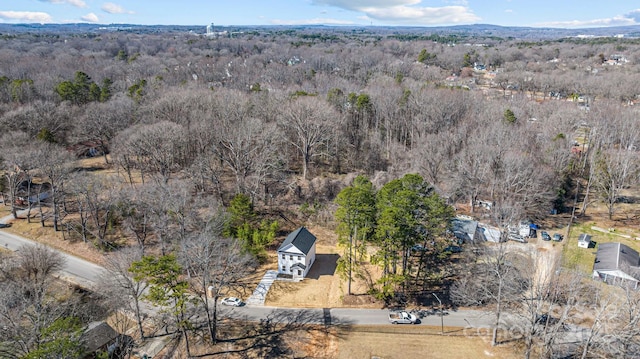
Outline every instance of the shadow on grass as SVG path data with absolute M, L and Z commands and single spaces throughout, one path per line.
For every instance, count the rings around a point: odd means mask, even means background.
M 204 358 L 234 354 L 240 357 L 257 358 L 307 357 L 307 354 L 300 352 L 301 348 L 316 345 L 320 342 L 339 337 L 343 333 L 348 333 L 350 324 L 342 322 L 338 325 L 330 325 L 332 320 L 328 319 L 326 311 L 298 309 L 294 310 L 282 310 L 276 309 L 271 312 L 263 319 L 256 321 L 246 317 L 223 321 L 219 325 L 219 335 L 220 339 L 212 351 L 205 354 L 192 355 L 192 357 Z

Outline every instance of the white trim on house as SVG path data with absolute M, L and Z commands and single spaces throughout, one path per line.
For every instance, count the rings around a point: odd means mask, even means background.
M 291 275 L 293 279 L 303 279 L 308 273 L 315 260 L 316 250 L 316 239 L 314 235 L 309 232 L 306 228 L 302 227 L 293 232 L 288 236 L 280 247 L 277 252 L 278 260 L 278 274 Z

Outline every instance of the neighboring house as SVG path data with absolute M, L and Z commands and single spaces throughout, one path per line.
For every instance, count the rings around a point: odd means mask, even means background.
M 94 353 L 99 350 L 106 352 L 108 352 L 109 346 L 115 343 L 118 336 L 118 333 L 107 323 L 103 321 L 98 321 L 96 322 L 89 323 L 81 338 L 85 350 L 88 355 L 84 358 L 92 358 Z
M 87 141 L 79 142 L 72 145 L 67 148 L 68 151 L 72 153 L 78 158 L 88 158 L 105 155 L 105 152 L 109 154 L 106 144 L 96 140 L 89 140 Z
M 640 257 L 638 252 L 621 243 L 599 243 L 593 270 L 593 278 L 598 277 L 607 283 L 611 284 L 632 286 L 637 289 L 639 280 L 636 278 L 640 272 Z
M 519 223 L 518 231 L 519 232 L 517 233 L 526 238 L 533 238 L 537 237 L 537 230 L 539 229 L 538 225 L 534 223 L 529 220 L 524 220 Z
M 476 62 L 474 62 L 474 70 L 477 71 L 486 71 L 486 66 L 484 64 Z
M 578 239 L 578 247 L 585 248 L 589 248 L 593 246 L 593 243 L 591 239 L 592 238 L 591 235 L 585 234 L 580 234 L 579 238 Z
M 472 242 L 481 239 L 481 235 L 480 230 L 478 226 L 478 222 L 469 217 L 458 216 L 452 220 L 452 231 L 455 237 L 458 239 L 459 243 L 466 242 Z
M 479 239 L 491 242 L 498 243 L 502 241 L 502 232 L 498 228 L 484 224 L 480 223 L 478 224 L 479 232 Z
M 304 227 L 301 227 L 288 235 L 277 251 L 278 257 L 278 274 L 291 275 L 293 279 L 302 279 L 306 276 L 315 260 L 316 252 L 316 237 L 312 234 Z

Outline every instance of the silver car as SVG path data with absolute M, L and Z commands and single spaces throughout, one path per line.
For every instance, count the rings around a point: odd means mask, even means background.
M 511 240 L 518 242 L 525 243 L 527 243 L 527 241 L 524 237 L 519 234 L 515 233 L 511 233 L 508 235 L 508 239 Z
M 221 304 L 229 306 L 234 306 L 238 307 L 243 305 L 244 303 L 239 298 L 233 297 L 226 297 L 221 300 Z

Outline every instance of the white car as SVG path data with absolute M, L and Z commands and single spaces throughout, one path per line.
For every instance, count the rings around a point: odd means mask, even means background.
M 523 243 L 527 243 L 527 241 L 524 237 L 519 234 L 515 233 L 511 233 L 508 235 L 508 239 L 511 240 Z
M 230 306 L 234 306 L 238 307 L 243 305 L 244 303 L 239 298 L 233 297 L 226 297 L 221 300 L 221 304 Z

